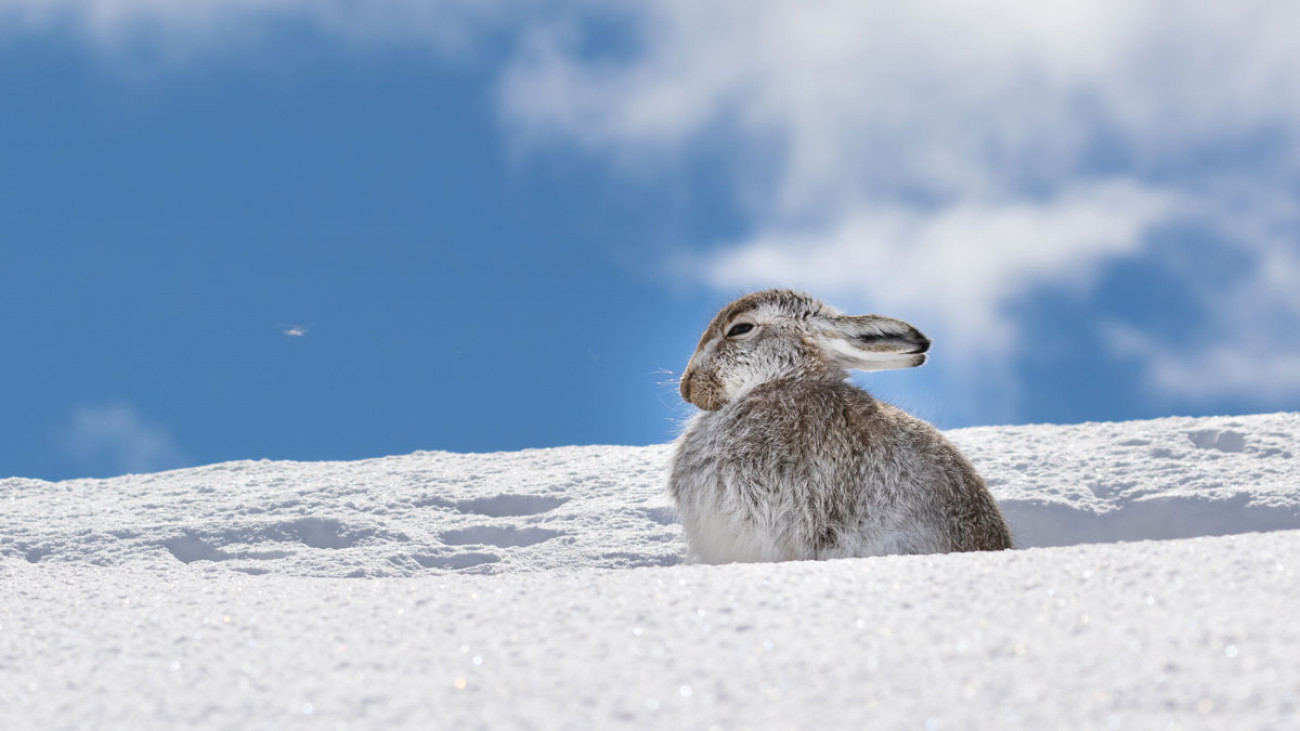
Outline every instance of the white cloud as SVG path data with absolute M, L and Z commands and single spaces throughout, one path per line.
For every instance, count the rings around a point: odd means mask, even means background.
M 592 56 L 567 26 L 539 33 L 504 78 L 501 97 L 509 119 L 533 141 L 567 140 L 595 154 L 650 167 L 689 157 L 699 143 L 730 145 L 736 182 L 753 223 L 753 232 L 677 270 L 724 291 L 779 283 L 798 284 L 846 303 L 909 316 L 918 312 L 980 369 L 1010 361 L 1020 329 L 1009 308 L 1019 297 L 1051 287 L 1085 291 L 1102 268 L 1152 251 L 1153 232 L 1167 225 L 1199 225 L 1251 261 L 1243 272 L 1186 279 L 1219 326 L 1214 341 L 1180 345 L 1158 332 L 1143 335 L 1161 348 L 1144 351 L 1153 383 L 1171 393 L 1300 393 L 1300 381 L 1285 376 L 1300 354 L 1300 342 L 1274 335 L 1271 348 L 1260 348 L 1269 330 L 1239 326 L 1265 317 L 1293 321 L 1300 315 L 1295 258 L 1300 239 L 1280 211 L 1257 206 L 1246 216 L 1222 195 L 1230 180 L 1250 179 L 1254 192 L 1300 190 L 1300 5 L 1288 0 L 1251 0 L 1232 4 L 1104 0 L 893 3 L 832 0 L 825 2 L 667 0 L 623 7 L 636 37 L 633 53 L 611 57 Z M 1208 391 L 1205 375 L 1233 372 Z M 1252 358 L 1221 356 L 1250 351 Z
M 62 439 L 68 454 L 84 468 L 110 471 L 116 474 L 151 472 L 184 466 L 187 462 L 171 435 L 161 428 L 145 421 L 129 405 L 117 404 L 83 406 L 76 409 Z
M 778 211 L 834 211 L 866 194 L 997 195 L 1076 176 L 1102 134 L 1134 147 L 1135 165 L 1143 170 L 1180 160 L 1190 145 L 1213 145 L 1282 125 L 1293 132 L 1300 106 L 1300 7 L 1290 2 L 1245 2 L 1219 11 L 1196 4 L 1109 1 L 1042 3 L 1007 0 L 992 3 L 782 2 L 672 0 L 630 7 L 641 51 L 620 61 L 594 60 L 576 50 L 571 33 L 543 33 L 507 78 L 503 96 L 514 121 L 534 133 L 555 133 L 596 149 L 617 152 L 627 146 L 680 148 L 715 126 L 725 126 L 748 152 L 780 157 L 780 172 L 773 181 Z

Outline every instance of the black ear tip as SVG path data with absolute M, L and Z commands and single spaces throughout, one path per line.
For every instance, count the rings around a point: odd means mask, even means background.
M 928 352 L 932 343 L 932 341 L 922 335 L 915 343 L 914 348 L 905 352 L 909 354 L 922 354 Z

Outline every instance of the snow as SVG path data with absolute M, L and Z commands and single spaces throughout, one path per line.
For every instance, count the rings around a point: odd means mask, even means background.
M 377 728 L 414 727 L 643 728 L 1300 728 L 1300 582 L 1300 413 L 1063 426 L 986 427 L 948 432 L 991 484 L 1024 551 L 710 567 L 679 565 L 684 546 L 662 487 L 668 447 L 579 447 L 481 455 L 423 453 L 346 463 L 240 462 L 148 475 L 54 483 L 15 478 L 0 483 L 0 728 Z

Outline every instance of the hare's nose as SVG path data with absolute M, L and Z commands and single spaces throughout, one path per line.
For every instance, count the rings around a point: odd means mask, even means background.
M 683 398 L 686 402 L 691 403 L 690 392 L 691 394 L 691 382 L 694 372 L 688 370 L 683 376 L 680 383 L 680 392 Z

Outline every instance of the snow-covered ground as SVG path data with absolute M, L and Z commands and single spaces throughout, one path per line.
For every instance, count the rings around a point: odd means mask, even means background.
M 0 481 L 0 728 L 470 728 L 488 726 L 555 728 L 1300 728 L 1300 413 L 1065 426 L 988 427 L 949 432 L 991 484 L 1025 551 L 715 567 L 679 565 L 684 546 L 662 487 L 668 447 L 580 447 L 482 455 L 427 453 L 346 463 L 238 462 L 158 474 L 52 483 L 18 478 Z

